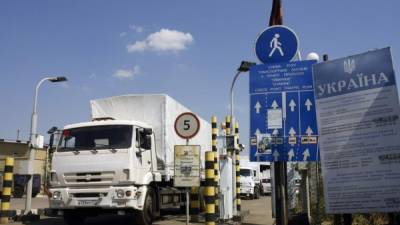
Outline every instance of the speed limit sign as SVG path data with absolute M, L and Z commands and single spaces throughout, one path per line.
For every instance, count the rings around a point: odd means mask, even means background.
M 176 118 L 174 127 L 177 134 L 179 136 L 184 139 L 189 139 L 195 136 L 198 132 L 200 128 L 200 122 L 196 115 L 190 112 L 186 112 L 181 114 Z

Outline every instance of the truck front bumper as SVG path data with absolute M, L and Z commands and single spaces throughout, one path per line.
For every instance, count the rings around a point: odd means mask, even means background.
M 141 210 L 143 206 L 144 198 L 146 191 L 146 187 L 122 186 L 124 187 L 112 186 L 107 188 L 54 188 L 50 189 L 49 205 L 51 209 L 64 209 L 87 208 L 100 208 L 107 209 L 130 208 Z
M 241 193 L 239 193 L 243 196 L 247 196 L 248 197 L 252 195 L 254 195 L 254 188 L 252 187 L 242 186 L 240 187 Z

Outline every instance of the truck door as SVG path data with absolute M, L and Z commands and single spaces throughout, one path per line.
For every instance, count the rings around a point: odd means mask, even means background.
M 150 170 L 151 166 L 151 153 L 152 143 L 151 139 L 152 137 L 151 135 L 147 135 L 143 128 L 139 127 L 137 128 L 136 129 L 136 146 L 138 150 L 136 155 L 144 171 L 142 172 L 146 172 Z

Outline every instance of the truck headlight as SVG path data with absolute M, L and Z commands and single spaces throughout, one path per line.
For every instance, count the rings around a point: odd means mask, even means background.
M 61 192 L 59 191 L 54 191 L 52 195 L 52 198 L 55 200 L 60 200 L 61 198 Z
M 125 194 L 124 190 L 120 189 L 118 189 L 117 191 L 116 189 L 116 194 L 117 198 L 122 198 L 126 195 Z

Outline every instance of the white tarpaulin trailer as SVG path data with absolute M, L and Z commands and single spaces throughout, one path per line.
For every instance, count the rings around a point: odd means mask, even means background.
M 166 175 L 172 176 L 174 171 L 174 145 L 185 145 L 187 141 L 176 134 L 174 128 L 174 123 L 177 116 L 184 112 L 191 112 L 190 110 L 169 96 L 164 94 L 155 94 L 147 95 L 125 95 L 101 99 L 91 100 L 91 107 L 92 119 L 110 117 L 119 120 L 133 120 L 148 124 L 153 128 L 155 135 L 155 140 L 159 171 L 165 170 Z M 211 127 L 209 123 L 203 119 L 199 117 L 200 123 L 200 129 L 197 135 L 191 139 L 189 144 L 201 146 L 201 165 L 204 169 L 204 151 L 211 151 Z

